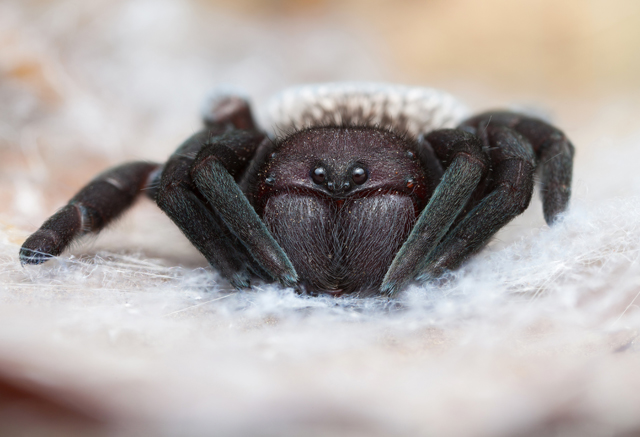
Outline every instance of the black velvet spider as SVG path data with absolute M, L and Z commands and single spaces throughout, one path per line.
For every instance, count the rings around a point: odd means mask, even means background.
M 164 165 L 146 162 L 129 163 L 110 169 L 95 178 L 24 242 L 19 254 L 22 264 L 39 264 L 61 253 L 77 236 L 99 231 L 131 205 L 140 192 L 149 195 L 214 267 L 237 288 L 248 287 L 251 278 L 277 282 L 312 294 L 377 293 L 392 295 L 414 280 L 425 281 L 457 267 L 486 244 L 499 229 L 527 208 L 533 191 L 534 171 L 540 166 L 544 217 L 550 225 L 568 205 L 574 148 L 561 131 L 538 119 L 509 112 L 489 112 L 467 119 L 453 129 L 461 107 L 447 94 L 428 89 L 366 84 L 335 84 L 294 89 L 282 94 L 273 111 L 284 134 L 274 140 L 258 129 L 246 100 L 232 94 L 215 97 L 204 116 L 205 127 L 182 144 Z

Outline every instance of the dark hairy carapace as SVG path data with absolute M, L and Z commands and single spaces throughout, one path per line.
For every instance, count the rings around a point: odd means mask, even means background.
M 270 159 L 261 170 L 253 200 L 256 209 L 277 241 L 287 254 L 307 289 L 335 294 L 378 289 L 393 258 L 408 235 L 440 178 L 440 174 L 433 174 L 420 160 L 413 141 L 387 130 L 359 127 L 318 127 L 304 130 L 289 136 L 276 146 Z

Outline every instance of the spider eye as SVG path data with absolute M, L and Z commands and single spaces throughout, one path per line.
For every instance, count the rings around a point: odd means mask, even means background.
M 320 166 L 312 170 L 311 175 L 311 177 L 316 184 L 323 184 L 326 179 L 326 171 L 324 167 Z
M 353 182 L 359 185 L 363 184 L 367 179 L 368 177 L 367 173 L 365 169 L 361 167 L 355 167 L 352 171 L 352 178 Z

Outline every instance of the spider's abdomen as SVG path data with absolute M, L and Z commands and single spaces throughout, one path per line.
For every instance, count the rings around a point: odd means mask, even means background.
M 399 248 L 406 239 L 416 220 L 416 212 L 413 200 L 406 195 L 394 194 L 384 194 L 350 198 L 338 201 L 313 195 L 289 194 L 271 197 L 264 208 L 263 219 L 274 237 L 286 252 L 308 291 L 315 292 L 343 293 L 377 291 L 387 270 Z

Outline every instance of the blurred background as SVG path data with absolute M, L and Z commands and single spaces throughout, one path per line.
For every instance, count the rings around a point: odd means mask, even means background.
M 89 2 L 74 0 L 0 0 L 0 202 L 4 220 L 26 219 L 32 228 L 99 169 L 124 159 L 165 160 L 172 150 L 199 126 L 198 109 L 207 93 L 220 84 L 243 89 L 253 100 L 259 111 L 268 97 L 286 86 L 302 83 L 347 80 L 372 80 L 438 87 L 450 91 L 476 110 L 500 106 L 525 106 L 551 117 L 575 139 L 593 135 L 594 122 L 599 130 L 625 134 L 634 130 L 640 98 L 640 4 L 634 0 L 488 0 L 480 2 L 469 0 L 297 0 L 96 0 Z

